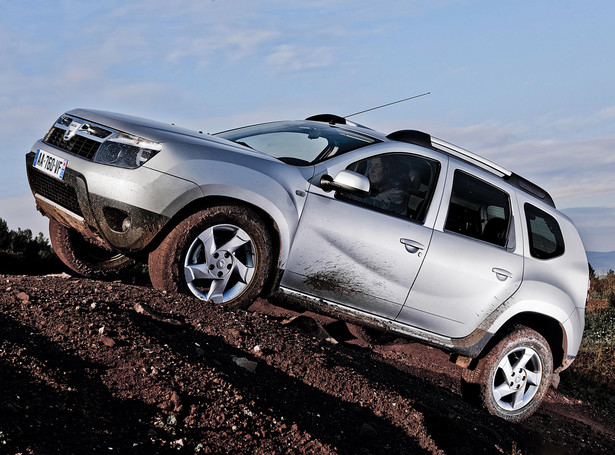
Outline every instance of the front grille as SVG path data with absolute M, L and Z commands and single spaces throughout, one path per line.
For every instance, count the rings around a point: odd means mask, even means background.
M 100 146 L 100 142 L 78 135 L 73 136 L 70 140 L 66 141 L 64 139 L 65 130 L 54 126 L 51 129 L 44 140 L 45 143 L 52 145 L 71 153 L 92 161 L 95 154 Z
M 74 188 L 55 178 L 38 171 L 30 166 L 28 166 L 28 177 L 32 190 L 36 193 L 52 201 L 78 215 L 83 216 L 78 200 L 76 192 Z

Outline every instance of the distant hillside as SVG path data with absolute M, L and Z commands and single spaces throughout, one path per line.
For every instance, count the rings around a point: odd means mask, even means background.
M 606 274 L 610 269 L 615 270 L 615 251 L 609 252 L 597 252 L 587 251 L 588 260 L 589 262 L 596 272 L 597 276 L 598 275 Z

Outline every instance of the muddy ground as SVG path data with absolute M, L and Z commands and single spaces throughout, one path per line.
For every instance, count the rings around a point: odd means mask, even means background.
M 73 278 L 66 275 L 37 277 L 0 275 L 0 453 L 48 454 L 93 453 L 219 453 L 470 454 L 484 453 L 563 454 L 615 453 L 615 415 L 568 395 L 565 390 L 551 391 L 537 414 L 520 424 L 510 424 L 464 402 L 459 392 L 459 370 L 441 351 L 318 316 L 292 311 L 284 301 L 257 300 L 248 311 L 232 310 L 187 297 L 168 295 L 146 287 Z

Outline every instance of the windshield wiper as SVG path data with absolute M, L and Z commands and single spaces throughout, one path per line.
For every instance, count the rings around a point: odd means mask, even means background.
M 238 144 L 249 148 L 253 150 L 255 150 L 255 149 L 246 143 L 242 141 L 232 141 Z

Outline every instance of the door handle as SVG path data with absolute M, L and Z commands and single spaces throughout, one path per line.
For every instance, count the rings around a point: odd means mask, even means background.
M 413 240 L 402 238 L 401 237 L 400 241 L 405 247 L 407 251 L 411 253 L 415 253 L 421 250 L 425 250 L 425 246 L 419 242 Z
M 492 272 L 494 272 L 499 281 L 504 281 L 509 278 L 512 278 L 513 274 L 505 269 L 497 268 L 493 267 L 495 268 L 492 268 Z

